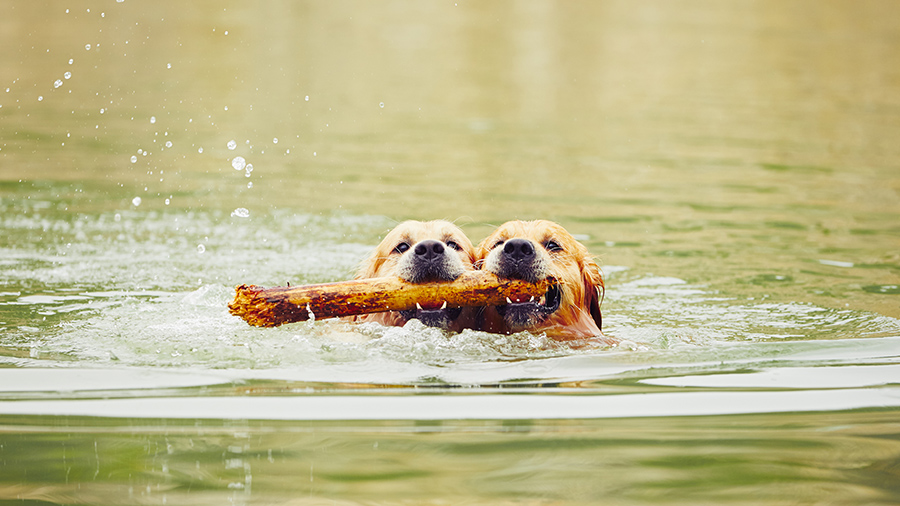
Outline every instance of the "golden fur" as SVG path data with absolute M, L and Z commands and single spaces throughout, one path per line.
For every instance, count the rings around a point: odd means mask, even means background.
M 474 270 L 474 246 L 461 229 L 452 223 L 443 220 L 425 221 L 406 221 L 392 229 L 359 268 L 355 279 L 397 276 L 414 283 L 430 281 L 452 281 L 465 272 Z M 392 326 L 403 326 L 410 319 L 415 318 L 430 326 L 439 327 L 456 332 L 474 326 L 475 310 L 468 308 L 460 310 L 427 308 L 416 311 L 394 311 L 371 314 L 352 318 L 357 321 L 373 321 Z
M 510 305 L 484 308 L 480 329 L 490 332 L 509 333 L 524 331 L 543 333 L 556 340 L 570 340 L 595 338 L 608 344 L 614 344 L 615 340 L 602 335 L 600 305 L 604 288 L 603 278 L 599 267 L 586 248 L 559 224 L 544 220 L 531 221 L 510 221 L 500 226 L 476 247 L 476 265 L 503 278 L 516 278 L 534 282 L 549 277 L 557 281 L 557 290 L 551 289 L 544 297 L 530 301 L 511 301 Z

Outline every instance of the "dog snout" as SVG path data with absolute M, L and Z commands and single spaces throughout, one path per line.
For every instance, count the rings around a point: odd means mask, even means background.
M 503 253 L 512 260 L 519 262 L 528 262 L 534 259 L 535 249 L 530 240 L 518 238 L 506 241 L 503 248 Z
M 453 280 L 460 276 L 465 269 L 459 256 L 451 254 L 446 244 L 441 241 L 432 239 L 426 239 L 415 244 L 401 259 L 399 265 L 399 275 L 410 282 L 416 283 L 434 280 Z
M 535 243 L 529 239 L 521 238 L 515 238 L 505 241 L 494 256 L 495 260 L 489 261 L 485 268 L 503 278 L 520 279 L 531 282 L 535 282 L 547 275 L 547 262 L 536 248 Z
M 418 243 L 414 248 L 414 253 L 417 257 L 427 261 L 433 261 L 444 255 L 445 249 L 444 245 L 440 241 L 434 240 L 425 240 Z

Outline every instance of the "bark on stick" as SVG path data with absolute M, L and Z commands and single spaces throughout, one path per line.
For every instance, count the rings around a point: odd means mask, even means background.
M 547 292 L 551 282 L 530 283 L 519 280 L 501 280 L 491 273 L 480 271 L 473 271 L 464 274 L 454 281 L 413 284 L 398 278 L 376 278 L 292 287 L 265 288 L 253 285 L 237 286 L 235 300 L 228 305 L 231 314 L 242 318 L 253 326 L 269 327 L 316 318 L 325 318 L 414 309 L 418 303 L 424 307 L 440 307 L 445 301 L 448 307 L 463 307 L 501 305 L 507 303 L 507 297 L 517 299 L 529 296 L 539 297 Z

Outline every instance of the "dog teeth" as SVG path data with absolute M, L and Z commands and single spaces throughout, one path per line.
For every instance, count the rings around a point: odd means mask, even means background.
M 539 299 L 539 304 L 541 305 L 545 305 L 546 303 L 546 296 L 541 296 L 540 301 Z
M 441 305 L 441 310 L 442 310 L 446 309 L 448 304 L 447 305 L 447 301 L 444 301 L 442 307 Z
M 529 302 L 534 302 L 535 297 L 533 296 L 531 296 Z
M 508 304 L 513 304 L 513 302 L 510 298 L 510 296 L 509 298 L 507 295 L 506 300 Z
M 419 304 L 417 301 L 416 306 L 418 310 L 423 310 L 423 309 L 420 303 Z

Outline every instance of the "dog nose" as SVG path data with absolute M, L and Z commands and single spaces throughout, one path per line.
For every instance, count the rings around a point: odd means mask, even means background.
M 523 239 L 512 239 L 505 242 L 503 250 L 504 254 L 515 260 L 525 260 L 534 256 L 535 252 L 533 244 L 529 240 Z
M 420 242 L 415 246 L 414 251 L 416 256 L 426 259 L 432 259 L 437 257 L 443 255 L 445 249 L 443 244 L 439 241 L 433 240 L 425 240 Z

